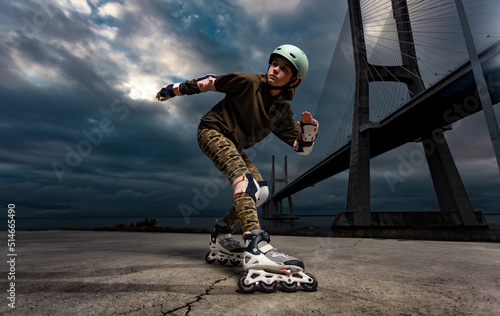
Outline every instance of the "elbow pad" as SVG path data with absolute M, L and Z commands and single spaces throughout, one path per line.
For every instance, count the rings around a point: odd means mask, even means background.
M 218 76 L 213 74 L 209 74 L 204 76 L 197 79 L 196 78 L 197 85 L 201 93 L 202 92 L 213 91 L 217 91 L 214 85 L 215 81 Z

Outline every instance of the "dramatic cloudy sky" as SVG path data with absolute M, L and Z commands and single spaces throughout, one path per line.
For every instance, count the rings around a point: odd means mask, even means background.
M 313 1 L 286 0 L 220 1 L 111 1 L 89 0 L 16 1 L 1 0 L 0 85 L 0 204 L 4 210 L 9 203 L 15 203 L 18 217 L 115 216 L 142 216 L 147 217 L 180 216 L 190 213 L 202 215 L 223 215 L 232 201 L 232 190 L 196 145 L 196 128 L 199 120 L 223 95 L 215 93 L 182 97 L 159 103 L 153 97 L 164 84 L 191 79 L 209 73 L 221 74 L 234 71 L 265 72 L 269 53 L 279 44 L 290 43 L 300 46 L 309 57 L 311 67 L 307 78 L 291 105 L 296 113 L 316 110 L 346 11 L 346 1 L 317 0 Z M 463 121 L 459 127 L 447 135 L 474 207 L 487 212 L 498 212 L 500 183 L 498 169 L 482 114 Z M 418 145 L 411 144 L 372 161 L 372 206 L 374 210 L 415 209 L 438 210 L 427 167 L 419 164 L 392 188 L 383 175 L 388 171 L 397 173 L 401 157 L 409 157 Z M 296 195 L 294 202 L 299 214 L 332 214 L 345 208 L 347 176 L 343 173 Z M 272 136 L 250 152 L 264 177 L 269 179 L 272 154 L 276 156 L 280 165 L 287 154 L 293 179 L 300 161 L 296 154 Z

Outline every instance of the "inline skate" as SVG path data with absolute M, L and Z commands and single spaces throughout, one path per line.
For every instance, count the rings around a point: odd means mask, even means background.
M 228 262 L 230 262 L 232 266 L 238 266 L 242 262 L 243 254 L 245 248 L 243 244 L 232 237 L 232 228 L 227 225 L 223 220 L 216 220 L 214 229 L 213 229 L 209 243 L 209 247 L 210 251 L 206 254 L 205 259 L 208 263 L 213 264 L 216 260 L 219 264 L 224 265 Z
M 244 237 L 246 246 L 243 258 L 243 263 L 244 271 L 248 273 L 241 277 L 238 282 L 238 287 L 241 293 L 252 293 L 258 288 L 264 292 L 274 292 L 279 284 L 282 290 L 286 292 L 295 292 L 300 285 L 306 291 L 316 291 L 318 284 L 316 279 L 312 274 L 304 273 L 304 265 L 302 261 L 296 258 L 280 252 L 271 246 L 269 234 L 262 230 L 258 229 L 250 232 L 245 232 Z

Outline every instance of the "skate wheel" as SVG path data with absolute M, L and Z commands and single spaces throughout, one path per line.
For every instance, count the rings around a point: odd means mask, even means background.
M 240 291 L 241 292 L 247 294 L 251 293 L 255 291 L 255 283 L 247 285 L 245 283 L 246 275 L 241 277 L 240 277 L 238 281 L 238 287 Z
M 228 261 L 228 259 L 217 259 L 218 263 L 221 265 L 225 265 Z
M 240 262 L 236 260 L 232 260 L 231 263 L 232 266 L 234 267 L 238 266 Z
M 205 259 L 207 263 L 212 264 L 215 262 L 215 259 L 210 259 L 210 256 L 211 252 L 209 252 L 205 255 Z
M 304 290 L 307 291 L 314 291 L 317 289 L 318 283 L 317 279 L 311 274 L 307 273 L 306 274 L 310 279 L 313 282 L 311 283 L 303 283 L 301 284 Z
M 260 287 L 262 291 L 267 293 L 271 293 L 276 291 L 277 283 L 275 282 L 271 282 L 273 283 L 268 284 L 264 282 L 260 282 Z
M 288 283 L 284 281 L 281 281 L 280 284 L 281 287 L 284 292 L 293 292 L 297 290 L 297 284 L 296 282 Z

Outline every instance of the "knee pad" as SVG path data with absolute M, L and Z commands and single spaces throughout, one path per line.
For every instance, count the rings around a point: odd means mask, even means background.
M 267 182 L 263 181 L 256 181 L 250 174 L 246 174 L 239 177 L 233 182 L 234 195 L 241 193 L 246 193 L 250 195 L 255 202 L 258 208 L 267 198 L 269 194 L 268 185 L 267 187 Z
M 258 184 L 260 185 L 258 198 L 256 202 L 256 207 L 258 207 L 266 201 L 269 195 L 269 190 L 266 181 L 259 181 Z

